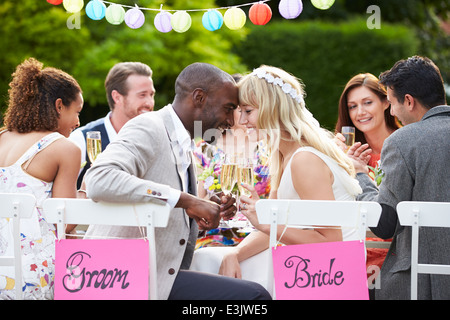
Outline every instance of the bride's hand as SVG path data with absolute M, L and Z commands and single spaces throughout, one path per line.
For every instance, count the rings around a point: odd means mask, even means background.
M 234 252 L 231 252 L 224 255 L 219 271 L 219 274 L 222 275 L 234 278 L 242 278 L 241 270 L 239 262 L 237 256 Z
M 240 209 L 242 214 L 247 217 L 247 218 L 252 225 L 257 229 L 258 229 L 259 223 L 256 212 L 255 205 L 258 200 L 259 200 L 259 196 L 254 187 L 243 183 L 241 185 L 246 189 L 250 191 L 252 196 L 248 197 L 243 195 L 240 196 Z

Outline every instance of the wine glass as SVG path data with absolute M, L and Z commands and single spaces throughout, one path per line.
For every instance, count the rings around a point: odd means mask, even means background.
M 351 126 L 343 126 L 341 131 L 342 133 L 345 138 L 345 144 L 347 147 L 346 149 L 348 150 L 355 142 L 355 128 Z
M 92 163 L 96 160 L 97 156 L 102 152 L 101 137 L 101 135 L 99 131 L 90 131 L 86 133 L 87 148 L 87 152 L 90 162 Z
M 253 187 L 254 180 L 253 162 L 251 158 L 240 158 L 238 165 L 238 187 L 241 195 L 244 195 L 251 198 L 251 192 L 240 184 L 243 183 Z M 248 219 L 244 219 L 246 220 L 245 226 L 237 231 L 245 233 L 252 231 L 252 227 Z
M 222 165 L 220 177 L 220 182 L 221 188 L 224 194 L 228 195 L 232 194 L 232 190 L 237 182 L 237 170 L 238 166 L 235 156 L 230 154 L 225 154 L 224 161 Z M 228 223 L 221 218 L 220 226 L 223 227 L 228 228 L 230 227 Z

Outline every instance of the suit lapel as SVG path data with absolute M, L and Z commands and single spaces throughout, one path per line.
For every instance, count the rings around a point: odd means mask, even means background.
M 161 117 L 165 126 L 168 137 L 170 141 L 171 148 L 174 158 L 180 184 L 181 187 L 180 190 L 185 192 L 189 192 L 195 195 L 197 194 L 196 187 L 196 183 L 195 170 L 192 159 L 193 160 L 192 151 L 190 157 L 191 163 L 188 169 L 189 177 L 189 188 L 186 184 L 186 181 L 183 170 L 183 159 L 182 154 L 183 150 L 178 140 L 177 141 L 177 136 L 169 108 L 165 107 L 159 111 L 161 113 Z M 189 226 L 189 217 L 185 214 L 185 219 L 188 226 Z
M 182 149 L 178 140 L 172 118 L 170 114 L 170 110 L 166 107 L 160 110 L 161 114 L 166 130 L 167 134 L 169 138 L 172 152 L 174 157 L 175 163 L 180 181 L 180 185 L 182 186 L 182 191 L 186 190 L 184 183 L 182 167 L 183 162 L 182 159 Z

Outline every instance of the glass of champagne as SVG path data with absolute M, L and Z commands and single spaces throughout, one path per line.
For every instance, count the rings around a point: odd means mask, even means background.
M 232 194 L 232 190 L 237 182 L 237 171 L 238 167 L 235 155 L 225 154 L 224 161 L 222 165 L 220 177 L 220 182 L 221 188 L 224 194 L 228 195 Z M 221 220 L 220 226 L 223 227 L 230 228 L 227 222 Z
M 345 145 L 347 146 L 346 150 L 348 151 L 348 150 L 355 142 L 355 128 L 351 126 L 343 126 L 341 132 L 345 138 Z
M 101 135 L 99 131 L 90 131 L 86 133 L 87 148 L 87 152 L 90 162 L 93 163 L 97 157 L 102 151 L 101 139 Z
M 251 197 L 251 192 L 241 185 L 241 182 L 252 187 L 254 183 L 253 160 L 249 158 L 240 158 L 238 166 L 238 187 L 241 195 L 248 196 L 246 197 Z M 246 221 L 245 226 L 237 231 L 240 232 L 246 233 L 252 231 L 252 226 L 248 220 L 249 219 L 245 219 Z
M 240 184 L 244 183 L 248 185 L 253 186 L 254 177 L 253 170 L 253 164 L 251 159 L 245 158 L 241 158 L 239 162 L 238 171 L 238 180 L 237 178 L 238 183 L 238 187 L 241 195 L 246 195 L 244 196 L 250 197 L 251 195 L 250 191 L 249 191 Z

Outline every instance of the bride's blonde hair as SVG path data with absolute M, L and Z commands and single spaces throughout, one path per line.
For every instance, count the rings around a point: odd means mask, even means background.
M 238 82 L 240 101 L 240 105 L 249 105 L 259 109 L 257 124 L 258 128 L 264 130 L 267 136 L 267 143 L 271 152 L 271 159 L 270 170 L 272 189 L 277 190 L 281 176 L 281 166 L 284 160 L 278 149 L 281 139 L 286 139 L 281 136 L 282 131 L 287 132 L 292 140 L 303 146 L 311 146 L 333 159 L 354 178 L 355 174 L 354 166 L 351 161 L 333 140 L 332 132 L 322 128 L 306 108 L 304 100 L 305 92 L 301 80 L 281 69 L 270 66 L 263 65 L 252 73 L 245 76 Z

